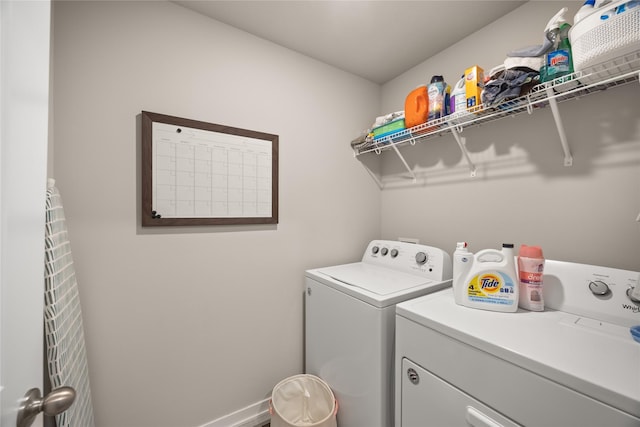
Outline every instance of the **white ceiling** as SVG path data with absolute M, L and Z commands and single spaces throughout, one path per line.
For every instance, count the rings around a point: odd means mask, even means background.
M 385 83 L 437 53 L 522 5 L 525 1 L 496 0 L 448 1 L 280 1 L 263 0 L 252 1 L 174 0 L 175 3 L 252 34 L 380 84 Z

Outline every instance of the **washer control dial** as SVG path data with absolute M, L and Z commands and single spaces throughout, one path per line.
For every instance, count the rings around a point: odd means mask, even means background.
M 381 254 L 382 256 L 386 256 L 387 255 L 389 251 L 388 248 L 384 247 L 381 250 Z
M 424 252 L 418 252 L 415 257 L 416 262 L 420 265 L 422 265 L 426 263 L 428 259 L 428 255 Z
M 390 254 L 392 258 L 396 258 L 397 257 L 399 253 L 397 249 L 392 249 Z
M 597 281 L 591 281 L 589 284 L 589 288 L 594 295 L 601 296 L 608 294 L 610 290 L 609 286 L 604 282 L 600 280 L 595 280 Z
M 378 253 L 379 251 L 379 247 L 377 246 L 373 246 L 371 250 L 374 255 Z

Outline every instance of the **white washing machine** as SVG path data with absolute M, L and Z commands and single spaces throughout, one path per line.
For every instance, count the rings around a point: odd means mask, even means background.
M 327 382 L 334 392 L 339 405 L 337 419 L 339 427 L 391 427 L 393 420 L 393 385 L 395 304 L 451 286 L 452 266 L 450 256 L 443 250 L 429 246 L 396 241 L 375 240 L 369 244 L 360 262 L 310 270 L 305 273 L 305 371 L 318 376 Z
M 576 426 L 585 427 L 640 426 L 640 344 L 632 339 L 629 326 L 640 324 L 640 305 L 629 299 L 628 290 L 638 285 L 638 272 L 547 260 L 544 275 L 545 312 L 532 312 L 520 309 L 515 313 L 502 313 L 469 308 L 455 304 L 452 291 L 448 289 L 397 305 L 396 338 L 396 427 L 441 426 Z

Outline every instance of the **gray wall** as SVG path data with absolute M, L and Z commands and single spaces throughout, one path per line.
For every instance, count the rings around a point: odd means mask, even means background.
M 53 172 L 64 201 L 83 306 L 97 427 L 198 426 L 267 398 L 276 382 L 303 370 L 303 272 L 308 268 L 359 260 L 368 241 L 380 236 L 379 190 L 353 156 L 348 142 L 376 116 L 379 106 L 379 86 L 249 35 L 168 2 L 54 2 L 53 6 L 53 99 L 54 137 Z M 280 223 L 276 226 L 231 226 L 146 229 L 140 227 L 140 111 L 144 110 L 277 134 L 280 138 Z
M 463 131 L 471 157 L 478 167 L 477 176 L 473 178 L 454 138 L 448 135 L 400 149 L 418 177 L 417 184 L 395 178 L 403 169 L 393 151 L 382 154 L 382 173 L 390 188 L 382 190 L 382 238 L 411 236 L 453 252 L 456 241 L 468 241 L 473 252 L 486 248 L 499 248 L 502 242 L 542 246 L 546 258 L 640 270 L 640 223 L 635 221 L 640 211 L 640 110 L 637 105 L 640 89 L 636 83 L 558 104 L 574 159 L 572 167 L 565 167 L 559 138 L 549 107 Z M 554 2 L 532 1 L 383 86 L 382 91 L 382 112 L 401 110 L 406 94 L 414 87 L 429 80 L 433 74 L 442 74 L 449 83 L 454 85 L 467 66 L 477 64 L 488 70 L 503 61 L 507 52 L 513 49 L 541 43 L 543 30 L 548 20 L 564 5 L 570 6 L 570 18 L 582 2 Z

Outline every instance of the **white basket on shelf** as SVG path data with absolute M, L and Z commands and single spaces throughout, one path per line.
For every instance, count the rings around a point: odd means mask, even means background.
M 569 35 L 572 48 L 574 71 L 580 71 L 593 66 L 627 54 L 640 49 L 640 1 L 618 0 L 598 9 L 575 24 L 570 30 Z

